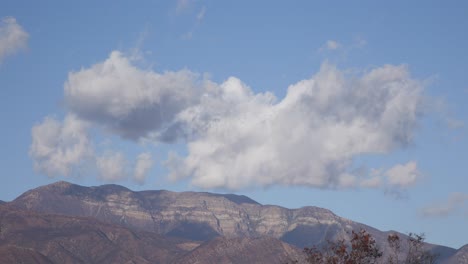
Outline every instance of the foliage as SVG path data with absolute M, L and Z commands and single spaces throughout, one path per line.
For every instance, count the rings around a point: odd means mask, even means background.
M 351 237 L 350 248 L 343 239 L 333 242 L 329 241 L 327 246 L 320 251 L 317 247 L 307 248 L 303 249 L 307 256 L 306 261 L 313 264 L 369 264 L 378 263 L 377 260 L 382 256 L 382 252 L 380 251 L 371 235 L 364 230 L 360 230 L 359 232 L 352 232 Z
M 382 258 L 383 253 L 379 248 L 374 238 L 366 231 L 362 229 L 358 232 L 352 231 L 351 238 L 349 242 L 343 239 L 336 241 L 328 241 L 326 246 L 320 248 L 316 246 L 303 249 L 306 256 L 305 262 L 312 264 L 375 264 L 379 263 L 390 264 L 435 264 L 438 256 L 424 249 L 424 235 L 410 233 L 407 239 L 406 247 L 402 244 L 402 240 L 396 233 L 388 235 L 387 240 L 389 250 L 385 259 Z M 406 249 L 404 253 L 402 249 Z M 292 263 L 298 263 L 297 261 Z
M 424 244 L 424 238 L 425 240 L 424 234 L 416 234 L 410 233 L 408 239 L 408 252 L 406 257 L 405 264 L 432 264 L 436 263 L 437 255 L 431 253 L 423 248 Z

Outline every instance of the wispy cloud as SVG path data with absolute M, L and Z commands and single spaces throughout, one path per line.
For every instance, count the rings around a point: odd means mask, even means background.
M 146 179 L 147 175 L 154 164 L 154 162 L 150 153 L 148 152 L 144 152 L 146 153 L 141 153 L 137 158 L 133 176 L 134 181 L 135 181 L 140 184 L 144 184 Z
M 27 32 L 17 23 L 15 18 L 11 17 L 4 17 L 0 22 L 0 64 L 4 58 L 17 52 L 17 51 L 26 47 L 28 38 L 29 36 Z
M 446 121 L 449 128 L 454 129 L 459 129 L 465 127 L 465 125 L 463 121 L 458 119 L 452 118 L 447 118 Z
M 468 193 L 451 193 L 446 201 L 438 202 L 432 204 L 425 207 L 420 210 L 421 215 L 425 217 L 445 217 L 455 213 L 463 208 L 467 209 L 468 199 Z
M 319 51 L 331 51 L 339 49 L 342 45 L 338 42 L 334 40 L 329 40 L 325 42 L 325 44 L 321 47 L 320 47 Z
M 177 0 L 176 5 L 176 13 L 179 14 L 186 11 L 190 9 L 190 8 L 194 2 L 194 0 Z
M 99 178 L 104 181 L 113 182 L 128 178 L 129 173 L 128 170 L 128 162 L 123 153 L 121 152 L 108 152 L 103 155 L 96 157 L 96 164 L 99 174 Z
M 204 19 L 206 12 L 206 8 L 204 5 L 197 14 L 197 16 L 196 17 L 198 22 L 200 22 Z
M 317 52 L 326 55 L 331 55 L 332 53 L 339 56 L 340 59 L 345 59 L 354 51 L 363 49 L 367 44 L 367 40 L 360 36 L 356 36 L 351 41 L 347 42 L 340 42 L 336 40 L 327 40 L 323 45 L 318 48 Z
M 367 40 L 364 38 L 360 36 L 358 36 L 354 38 L 352 46 L 355 48 L 362 48 L 366 46 L 367 44 Z
M 189 0 L 178 0 L 176 6 L 176 14 L 178 18 L 182 16 L 186 18 L 190 18 L 189 20 L 191 21 L 187 28 L 187 31 L 180 36 L 182 40 L 191 40 L 193 37 L 197 29 L 198 29 L 205 18 L 207 11 L 206 5 L 202 5 L 201 1 Z

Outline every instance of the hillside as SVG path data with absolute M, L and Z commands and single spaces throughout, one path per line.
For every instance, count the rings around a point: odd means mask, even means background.
M 267 236 L 277 238 L 294 245 L 302 247 L 325 242 L 326 240 L 344 236 L 350 231 L 365 228 L 377 237 L 381 235 L 378 230 L 337 216 L 327 209 L 315 207 L 305 207 L 297 209 L 289 209 L 272 205 L 262 205 L 244 196 L 192 192 L 148 191 L 134 192 L 124 187 L 116 185 L 106 185 L 95 187 L 85 187 L 64 182 L 60 182 L 28 191 L 9 204 L 18 208 L 46 213 L 53 213 L 78 216 L 93 217 L 102 221 L 122 225 L 139 230 L 203 241 L 219 236 L 224 236 L 229 238 L 246 236 L 250 237 Z
M 206 243 L 200 246 L 200 242 L 163 236 L 151 232 L 135 231 L 121 226 L 101 222 L 93 218 L 79 217 L 31 212 L 16 209 L 9 206 L 0 205 L 0 263 L 133 263 L 137 264 L 156 263 L 201 263 L 193 260 L 200 260 L 204 263 L 242 263 L 240 262 L 218 262 L 220 256 L 229 256 L 232 260 L 239 254 L 246 254 L 242 259 L 248 259 L 250 263 L 284 263 L 284 260 L 297 259 L 301 256 L 301 250 L 275 239 L 271 238 L 256 239 L 252 238 L 244 238 L 239 241 L 225 239 L 227 247 L 219 247 L 219 241 L 225 241 L 220 238 Z M 210 249 L 215 249 L 218 255 L 213 255 Z M 263 252 L 263 254 L 258 254 L 254 252 Z
M 386 238 L 390 232 L 383 232 L 369 226 L 340 217 L 326 209 L 310 206 L 297 209 L 289 209 L 272 205 L 262 205 L 248 197 L 231 194 L 216 194 L 204 192 L 173 192 L 161 190 L 135 192 L 119 185 L 106 185 L 94 187 L 84 187 L 63 181 L 29 190 L 7 205 L 19 209 L 44 214 L 57 214 L 90 218 L 138 232 L 145 232 L 194 241 L 204 242 L 198 250 L 190 253 L 192 257 L 207 254 L 211 256 L 210 249 L 218 247 L 227 241 L 239 243 L 256 243 L 257 238 L 281 240 L 298 248 L 324 243 L 328 240 L 347 238 L 352 230 L 366 229 L 373 236 L 385 252 L 387 248 Z M 458 253 L 457 260 L 468 255 L 467 250 L 459 250 L 437 245 L 425 244 L 426 248 L 440 255 L 440 260 L 449 263 L 457 263 L 454 256 Z M 229 254 L 225 249 L 222 254 Z

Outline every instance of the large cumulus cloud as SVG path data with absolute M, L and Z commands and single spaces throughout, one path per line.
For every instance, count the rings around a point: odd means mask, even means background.
M 70 73 L 64 89 L 66 103 L 70 110 L 81 118 L 95 123 L 125 138 L 133 140 L 151 136 L 158 137 L 162 140 L 171 141 L 173 137 L 161 137 L 162 132 L 169 127 L 177 113 L 189 106 L 197 103 L 200 96 L 200 85 L 197 81 L 197 75 L 187 70 L 159 74 L 152 71 L 141 70 L 132 65 L 129 59 L 116 50 L 110 54 L 108 59 L 89 68 Z
M 342 71 L 325 62 L 319 72 L 310 78 L 290 85 L 284 98 L 278 98 L 271 92 L 257 93 L 239 79 L 232 76 L 220 84 L 202 78 L 188 70 L 161 73 L 138 68 L 122 53 L 114 51 L 105 61 L 69 74 L 64 89 L 66 105 L 70 113 L 78 119 L 104 131 L 132 141 L 147 140 L 155 142 L 186 142 L 187 154 L 182 157 L 172 152 L 165 163 L 170 171 L 170 179 L 190 178 L 193 184 L 205 188 L 221 188 L 236 189 L 255 186 L 282 185 L 304 185 L 321 188 L 369 187 L 394 186 L 401 188 L 414 184 L 420 176 L 416 162 L 412 161 L 392 168 L 371 170 L 379 173 L 356 174 L 353 160 L 363 154 L 384 154 L 407 146 L 412 141 L 421 113 L 421 102 L 423 98 L 423 88 L 420 82 L 411 77 L 406 66 L 385 65 L 359 74 L 353 74 Z M 134 178 L 139 182 L 153 164 L 148 153 L 138 157 Z M 120 155 L 109 155 L 100 160 L 103 169 L 117 160 L 122 163 Z M 120 173 L 113 173 L 111 178 L 119 178 Z
M 199 104 L 184 111 L 179 117 L 190 123 L 197 119 L 196 126 L 203 128 L 198 137 L 188 143 L 188 157 L 172 157 L 168 164 L 172 169 L 172 178 L 192 177 L 194 185 L 210 188 L 219 187 L 234 189 L 255 185 L 289 184 L 319 187 L 344 187 L 355 186 L 370 179 L 352 173 L 354 158 L 361 154 L 373 154 L 386 153 L 398 148 L 406 146 L 411 141 L 417 124 L 422 96 L 422 87 L 418 81 L 411 79 L 406 67 L 388 65 L 375 69 L 360 76 L 347 76 L 331 65 L 324 64 L 319 72 L 310 79 L 304 80 L 290 86 L 285 98 L 277 102 L 272 94 L 256 94 L 240 81 L 232 77 L 220 85 L 218 94 L 204 100 Z M 390 184 L 395 184 L 398 180 L 397 172 L 393 171 Z M 415 179 L 407 179 L 411 182 Z

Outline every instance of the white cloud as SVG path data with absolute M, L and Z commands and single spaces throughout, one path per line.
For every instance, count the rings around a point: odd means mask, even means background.
M 35 125 L 32 129 L 32 143 L 29 152 L 34 162 L 34 167 L 37 172 L 45 174 L 50 177 L 63 176 L 70 176 L 76 167 L 81 164 L 89 158 L 93 156 L 93 148 L 87 134 L 87 124 L 77 118 L 73 115 L 68 115 L 62 123 L 51 117 L 46 117 L 42 123 Z
M 413 185 L 420 179 L 421 175 L 418 169 L 416 162 L 411 161 L 403 165 L 399 165 L 401 164 L 396 165 L 390 169 L 385 173 L 387 177 L 389 184 L 393 186 L 403 188 L 408 187 Z
M 137 158 L 133 176 L 133 178 L 137 183 L 142 184 L 144 183 L 147 175 L 154 164 L 151 154 L 147 152 L 143 153 L 141 153 Z
M 364 179 L 362 180 L 360 185 L 365 188 L 377 188 L 381 186 L 382 186 L 383 182 L 382 178 L 378 176 L 375 176 L 370 178 Z
M 74 118 L 92 126 L 102 128 L 108 133 L 132 140 L 149 140 L 155 142 L 169 142 L 182 141 L 187 144 L 188 155 L 181 157 L 172 153 L 166 162 L 173 179 L 189 178 L 194 185 L 205 188 L 219 188 L 236 189 L 255 186 L 284 185 L 302 185 L 321 188 L 351 188 L 356 187 L 377 188 L 387 184 L 393 187 L 403 188 L 414 184 L 419 176 L 416 163 L 410 162 L 404 165 L 398 165 L 384 173 L 361 174 L 354 169 L 353 159 L 362 154 L 383 154 L 407 146 L 411 141 L 420 116 L 423 88 L 420 82 L 411 78 L 406 67 L 386 65 L 358 75 L 347 75 L 328 63 L 323 64 L 319 72 L 312 77 L 289 86 L 285 98 L 279 99 L 269 92 L 256 93 L 239 79 L 232 77 L 220 84 L 203 79 L 188 70 L 161 73 L 137 68 L 132 61 L 119 52 L 115 51 L 103 62 L 70 74 L 64 89 L 66 105 Z M 122 153 L 117 152 L 94 158 L 102 179 L 114 181 L 131 176 L 131 170 Z M 134 180 L 142 183 L 153 164 L 148 152 L 137 157 L 133 174 Z
M 128 172 L 128 163 L 123 153 L 119 152 L 107 152 L 102 156 L 96 157 L 96 165 L 98 170 L 99 176 L 101 180 L 113 182 L 121 180 L 128 178 L 129 173 Z
M 32 143 L 30 147 L 29 153 L 34 163 L 34 168 L 36 172 L 52 177 L 67 176 L 81 176 L 84 174 L 96 174 L 101 180 L 113 182 L 121 180 L 127 179 L 130 174 L 130 165 L 122 152 L 115 152 L 108 150 L 104 150 L 104 154 L 100 156 L 96 153 L 96 147 L 92 142 L 87 132 L 91 124 L 78 118 L 74 115 L 70 114 L 61 122 L 52 117 L 46 117 L 43 121 L 32 128 Z M 133 179 L 139 183 L 144 183 L 146 175 L 152 167 L 153 163 L 150 153 L 142 153 L 137 157 L 133 174 Z
M 341 45 L 336 41 L 330 40 L 328 40 L 326 44 L 326 48 L 330 50 L 334 50 L 338 49 Z
M 452 193 L 446 201 L 432 204 L 423 208 L 420 212 L 423 216 L 428 217 L 444 217 L 454 213 L 468 203 L 468 194 L 464 193 Z
M 342 45 L 338 42 L 334 40 L 328 40 L 319 50 L 319 51 L 323 51 L 327 50 L 331 51 L 339 49 L 341 46 Z
M 406 146 L 411 141 L 418 118 L 420 101 L 422 97 L 422 88 L 419 82 L 410 78 L 406 67 L 387 65 L 373 70 L 360 77 L 348 77 L 331 65 L 325 64 L 313 78 L 301 81 L 289 87 L 285 98 L 278 102 L 270 92 L 256 94 L 238 79 L 231 78 L 219 86 L 217 93 L 203 98 L 200 104 L 190 107 L 177 116 L 184 121 L 199 134 L 188 143 L 188 156 L 184 158 L 171 156 L 167 164 L 172 170 L 171 178 L 176 179 L 191 176 L 193 184 L 206 188 L 221 188 L 236 189 L 252 186 L 266 186 L 275 184 L 290 185 L 304 185 L 323 188 L 339 188 L 359 185 L 376 186 L 378 181 L 351 174 L 353 158 L 361 154 L 375 154 L 386 153 L 398 148 Z
M 14 54 L 17 51 L 26 47 L 27 41 L 29 36 L 27 32 L 17 23 L 15 18 L 11 17 L 4 17 L 0 22 L 0 64 L 6 56 Z
M 70 73 L 64 89 L 66 103 L 70 110 L 82 119 L 89 121 L 119 135 L 124 138 L 135 140 L 151 136 L 162 137 L 162 141 L 171 141 L 170 134 L 163 135 L 165 130 L 169 127 L 176 114 L 187 107 L 198 102 L 201 91 L 201 83 L 197 83 L 197 75 L 187 70 L 176 72 L 167 72 L 160 74 L 150 71 L 141 70 L 132 65 L 130 60 L 119 52 L 113 51 L 107 60 L 77 72 Z

